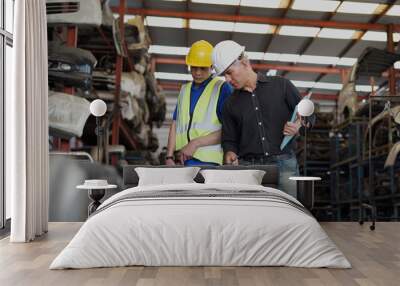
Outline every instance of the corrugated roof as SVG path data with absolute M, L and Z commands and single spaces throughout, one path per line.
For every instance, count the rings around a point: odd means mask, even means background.
M 283 35 L 226 32 L 180 28 L 148 27 L 150 36 L 154 45 L 189 47 L 193 42 L 203 39 L 208 41 L 214 45 L 223 40 L 231 39 L 245 46 L 247 51 L 269 53 L 301 54 L 315 56 L 322 56 L 358 58 L 366 47 L 386 48 L 386 42 L 346 39 L 315 38 Z M 369 15 L 353 13 L 338 13 L 307 11 L 289 9 L 281 9 L 261 8 L 226 5 L 216 5 L 196 3 L 189 1 L 167 1 L 157 0 L 133 1 L 127 0 L 128 8 L 151 9 L 166 11 L 204 13 L 210 14 L 210 20 L 214 14 L 223 15 L 251 16 L 281 18 L 284 14 L 285 18 L 292 19 L 365 23 L 400 24 L 400 16 L 389 16 Z M 316 81 L 341 84 L 341 77 L 338 73 L 326 75 L 316 73 L 294 72 L 278 72 L 291 80 L 310 81 Z M 188 73 L 187 68 L 181 64 L 157 64 L 156 72 Z M 400 0 L 395 1 L 383 0 L 358 0 L 357 2 L 386 4 L 391 5 L 400 5 Z M 326 67 L 330 65 L 315 64 L 274 62 L 277 64 Z M 326 93 L 327 89 L 313 89 L 314 92 Z M 111 0 L 111 6 L 118 6 L 119 1 Z M 273 62 L 253 60 L 257 63 L 273 63 Z M 327 90 L 332 94 L 337 94 L 337 90 Z M 154 55 L 158 57 L 168 57 L 165 55 Z M 295 2 L 283 0 L 290 4 Z M 307 87 L 299 89 L 308 91 Z M 377 79 L 378 83 L 385 79 Z M 309 1 L 311 6 L 313 1 Z M 183 56 L 177 56 L 176 57 L 183 58 Z

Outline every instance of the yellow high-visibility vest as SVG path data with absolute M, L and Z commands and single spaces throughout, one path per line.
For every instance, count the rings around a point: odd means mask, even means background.
M 192 116 L 190 116 L 190 97 L 192 82 L 182 85 L 178 98 L 178 102 L 176 122 L 176 150 L 182 149 L 189 141 L 199 137 L 205 136 L 221 129 L 222 125 L 218 118 L 216 113 L 218 100 L 220 94 L 220 90 L 224 82 L 224 81 L 214 77 L 206 86 L 195 107 Z M 219 164 L 222 164 L 223 160 L 223 152 L 221 144 L 216 144 L 198 148 L 193 155 L 194 158 L 204 162 L 211 162 Z

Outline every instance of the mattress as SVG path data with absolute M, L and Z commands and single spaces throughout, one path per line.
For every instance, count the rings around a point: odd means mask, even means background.
M 113 196 L 106 200 L 90 218 L 85 222 L 72 240 L 50 265 L 50 269 L 110 267 L 141 265 L 148 266 L 277 266 L 351 268 L 350 263 L 327 235 L 315 219 L 297 200 L 277 189 L 252 185 L 228 184 L 202 184 L 194 183 L 157 186 L 141 186 L 128 189 Z

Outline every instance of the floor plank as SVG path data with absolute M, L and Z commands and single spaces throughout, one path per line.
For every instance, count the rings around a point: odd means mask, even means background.
M 128 267 L 76 270 L 63 270 L 51 271 L 47 268 L 58 253 L 65 247 L 81 226 L 81 223 L 49 223 L 49 233 L 31 243 L 10 243 L 8 238 L 0 240 L 0 285 L 4 286 L 31 285 L 64 285 L 68 286 L 77 285 L 125 285 L 148 286 L 179 286 L 183 285 L 204 286 L 228 285 L 233 286 L 299 285 L 309 286 L 330 285 L 383 286 L 400 285 L 397 277 L 400 272 L 400 223 L 394 222 L 386 222 L 378 223 L 376 231 L 370 231 L 367 225 L 360 226 L 356 223 L 336 222 L 338 223 L 322 223 L 323 227 L 330 237 L 344 253 L 352 264 L 353 269 L 315 269 L 280 267 Z

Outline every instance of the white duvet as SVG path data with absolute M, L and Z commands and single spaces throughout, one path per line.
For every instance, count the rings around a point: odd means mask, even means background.
M 173 185 L 137 187 L 125 190 L 106 200 L 99 208 L 103 210 L 88 219 L 72 240 L 50 265 L 50 269 L 106 267 L 135 265 L 156 266 L 278 266 L 351 268 L 350 264 L 344 256 L 312 216 L 291 205 L 277 201 L 252 198 L 215 198 L 211 197 L 157 198 L 121 201 L 113 204 L 117 199 L 134 192 L 177 190 L 205 191 L 209 189 L 221 191 L 244 190 L 262 190 L 298 203 L 295 199 L 276 189 L 250 185 L 226 184 L 180 184 Z

